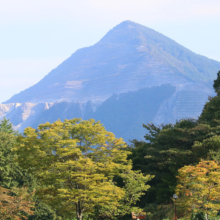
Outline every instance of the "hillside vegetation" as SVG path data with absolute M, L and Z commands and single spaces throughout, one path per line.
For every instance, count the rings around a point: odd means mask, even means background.
M 220 70 L 213 86 L 217 96 L 210 97 L 198 119 L 182 119 L 173 124 L 165 124 L 158 126 L 151 123 L 143 126 L 146 130 L 145 141 L 133 139 L 129 147 L 121 138 L 116 138 L 113 133 L 107 131 L 101 123 L 92 119 L 86 120 L 74 119 L 41 124 L 35 129 L 30 127 L 26 128 L 23 134 L 19 134 L 13 130 L 10 121 L 5 119 L 0 123 L 0 161 L 1 165 L 0 180 L 0 219 L 29 219 L 56 220 L 61 219 L 66 220 L 75 219 L 80 220 L 131 219 L 131 212 L 146 214 L 146 219 L 162 220 L 167 219 L 174 219 L 174 205 L 178 219 L 206 220 L 220 218 L 220 207 L 219 203 L 220 195 L 220 80 Z M 174 202 L 173 193 L 179 196 Z

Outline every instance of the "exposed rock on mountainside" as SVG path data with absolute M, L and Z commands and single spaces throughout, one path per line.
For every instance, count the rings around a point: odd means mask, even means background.
M 1 118 L 5 117 L 10 119 L 11 123 L 12 122 L 15 129 L 19 129 L 21 131 L 27 127 L 32 125 L 33 121 L 36 118 L 46 110 L 50 108 L 53 104 L 54 103 L 11 103 L 9 104 L 0 104 L 0 118 Z
M 15 126 L 21 130 L 27 126 L 36 126 L 47 121 L 51 122 L 60 118 L 81 117 L 85 119 L 92 117 L 103 122 L 107 129 L 114 132 L 117 136 L 121 136 L 127 139 L 137 138 L 141 138 L 145 131 L 140 127 L 142 123 L 154 122 L 159 123 L 175 122 L 176 119 L 188 117 L 198 117 L 208 96 L 214 94 L 211 86 L 212 82 L 220 68 L 220 63 L 218 62 L 196 54 L 185 48 L 174 41 L 155 31 L 130 21 L 125 21 L 118 25 L 107 33 L 98 43 L 93 46 L 81 49 L 77 51 L 69 58 L 52 71 L 39 82 L 35 85 L 14 96 L 10 99 L 0 106 L 0 117 L 4 115 L 12 121 Z

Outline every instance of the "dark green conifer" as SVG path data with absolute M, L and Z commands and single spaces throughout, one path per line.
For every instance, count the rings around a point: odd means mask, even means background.
M 220 91 L 220 70 L 217 74 L 217 78 L 218 79 L 214 80 L 213 87 L 214 88 L 216 93 L 218 94 Z
M 217 74 L 217 78 L 218 79 L 214 80 L 213 88 L 214 88 L 217 95 L 213 97 L 209 97 L 209 100 L 205 105 L 201 114 L 199 118 L 199 122 L 202 123 L 210 124 L 212 126 L 216 126 L 220 125 L 220 70 Z

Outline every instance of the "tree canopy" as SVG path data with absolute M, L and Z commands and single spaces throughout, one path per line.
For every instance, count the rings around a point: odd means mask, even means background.
M 185 166 L 180 169 L 178 179 L 178 184 L 176 188 L 176 192 L 179 196 L 178 203 L 178 207 L 183 209 L 185 212 L 185 219 L 189 219 L 192 211 L 197 212 L 203 212 L 205 215 L 205 219 L 209 219 L 208 215 L 211 216 L 217 216 L 219 209 L 220 211 L 220 206 L 219 202 L 220 198 L 220 166 L 218 162 L 214 161 L 200 161 L 197 165 L 193 166 Z
M 2 121 L 0 123 L 0 132 L 13 133 L 13 134 L 18 133 L 14 131 L 13 126 L 9 119 L 7 119 L 4 117 Z
M 220 123 L 220 70 L 217 74 L 217 78 L 218 79 L 214 80 L 213 87 L 214 88 L 217 95 L 213 97 L 209 97 L 209 100 L 205 105 L 201 114 L 199 118 L 199 122 L 202 123 L 206 123 L 211 125 L 212 126 L 218 126 Z
M 30 186 L 32 181 L 31 180 L 32 177 L 25 172 L 18 164 L 18 163 L 14 161 L 16 157 L 16 155 L 12 150 L 16 142 L 16 137 L 12 134 L 10 133 L 0 132 L 0 185 L 3 187 L 10 189 L 14 187 L 19 187 L 24 186 L 28 187 Z
M 84 213 L 94 211 L 96 206 L 100 206 L 105 214 L 110 219 L 117 215 L 124 214 L 131 211 L 130 206 L 135 203 L 139 198 L 149 187 L 146 183 L 153 177 L 149 175 L 144 176 L 139 172 L 132 171 L 132 162 L 126 159 L 129 153 L 126 149 L 127 146 L 121 138 L 115 138 L 112 132 L 107 132 L 101 124 L 92 119 L 87 121 L 76 119 L 62 121 L 59 120 L 51 124 L 47 123 L 40 125 L 37 130 L 29 127 L 25 129 L 24 136 L 20 135 L 17 139 L 18 143 L 15 149 L 18 155 L 18 161 L 21 166 L 25 168 L 37 178 L 40 183 L 36 193 L 41 199 L 55 208 L 61 215 L 70 216 L 76 214 L 77 219 L 81 220 Z M 116 176 L 122 178 L 124 182 L 124 188 L 119 187 L 113 180 Z M 135 190 L 136 195 L 131 195 L 132 190 Z M 118 207 L 124 206 L 123 210 Z
M 3 219 L 12 219 L 17 220 L 28 219 L 27 215 L 31 215 L 34 213 L 31 209 L 35 208 L 34 207 L 33 196 L 34 193 L 27 192 L 27 188 L 21 187 L 23 188 L 13 188 L 13 190 L 6 189 L 2 187 L 0 187 L 0 218 Z
M 213 87 L 214 88 L 216 93 L 218 94 L 220 90 L 220 70 L 217 74 L 217 78 L 214 80 Z
M 192 119 L 183 119 L 178 121 L 174 124 L 169 124 L 157 126 L 153 124 L 143 125 L 147 130 L 144 141 L 133 140 L 129 150 L 133 153 L 129 157 L 133 162 L 133 168 L 136 170 L 140 170 L 144 173 L 148 173 L 156 177 L 149 182 L 150 187 L 146 195 L 142 197 L 139 204 L 141 207 L 145 207 L 145 211 L 152 210 L 153 214 L 150 219 L 155 218 L 163 219 L 169 212 L 169 203 L 172 208 L 172 195 L 174 194 L 178 179 L 177 177 L 179 169 L 187 165 L 195 166 L 202 160 L 220 160 L 220 98 L 219 91 L 220 73 L 219 71 L 213 86 L 217 94 L 215 97 L 209 97 L 209 101 L 205 105 L 203 110 L 198 120 Z
M 7 192 L 21 191 L 25 192 L 24 188 L 28 189 L 28 193 L 33 192 L 37 185 L 37 182 L 33 175 L 27 173 L 25 169 L 21 168 L 15 160 L 17 157 L 17 153 L 12 150 L 16 143 L 16 136 L 14 132 L 10 132 L 10 127 L 8 127 L 9 131 L 5 130 L 0 132 L 0 185 L 4 193 L 8 190 Z M 27 217 L 31 220 L 36 219 L 55 220 L 56 218 L 54 211 L 49 207 L 44 204 L 35 197 L 34 198 L 35 205 L 31 207 L 31 211 L 26 214 L 32 214 Z M 17 197 L 13 197 L 12 201 L 16 201 Z M 3 194 L 1 194 L 0 199 L 4 198 Z M 12 124 L 8 120 L 7 121 L 8 124 Z M 15 214 L 15 210 L 12 212 Z M 10 206 L 6 206 L 10 208 Z M 34 214 L 33 212 L 34 209 Z

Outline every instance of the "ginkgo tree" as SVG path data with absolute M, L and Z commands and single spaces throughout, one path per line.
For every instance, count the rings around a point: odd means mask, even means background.
M 132 183 L 125 178 L 132 177 L 134 182 L 136 181 L 139 185 L 138 191 L 136 188 L 136 195 L 129 205 L 135 204 L 139 197 L 150 187 L 145 183 L 153 177 L 149 175 L 144 176 L 140 173 L 132 171 L 132 166 L 131 161 L 127 160 L 127 156 L 129 153 L 126 149 L 126 143 L 120 138 L 115 138 L 114 134 L 106 131 L 103 125 L 93 119 L 87 120 L 73 119 L 62 122 L 59 120 L 53 123 L 47 123 L 40 125 L 37 130 L 30 127 L 25 129 L 24 135 L 20 135 L 17 139 L 17 144 L 14 150 L 18 155 L 17 160 L 22 167 L 28 169 L 38 180 L 41 186 L 37 189 L 36 193 L 41 199 L 56 209 L 59 215 L 67 217 L 76 215 L 78 220 L 82 220 L 84 213 L 93 212 L 95 207 L 101 207 L 105 210 L 112 207 L 121 207 L 123 202 L 128 196 L 128 189 Z M 118 187 L 114 181 L 114 176 L 119 176 L 126 181 L 123 188 Z
M 214 161 L 203 161 L 199 162 L 196 166 L 185 166 L 179 170 L 179 174 L 178 178 L 179 182 L 176 188 L 176 192 L 179 196 L 178 203 L 179 208 L 185 211 L 186 219 L 189 219 L 189 214 L 193 212 L 203 212 L 205 215 L 205 219 L 209 219 L 208 216 L 216 216 L 220 208 L 220 202 L 219 204 L 220 196 L 220 167 L 219 163 L 213 160 Z

